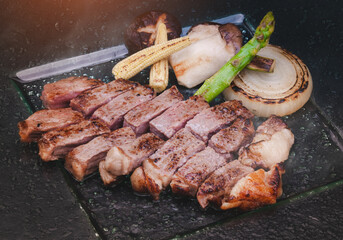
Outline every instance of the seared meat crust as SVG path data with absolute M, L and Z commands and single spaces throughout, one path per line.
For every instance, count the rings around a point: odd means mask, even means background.
M 139 85 L 133 89 L 126 92 L 116 97 L 106 104 L 96 110 L 92 115 L 92 119 L 98 119 L 107 125 L 112 130 L 116 129 L 122 126 L 124 117 L 125 114 L 133 108 L 150 100 L 154 98 L 154 91 L 152 88 L 140 85 Z
M 224 157 L 214 151 L 211 147 L 207 147 L 202 151 L 197 153 L 190 158 L 173 176 L 170 185 L 173 192 L 179 194 L 189 196 L 195 196 L 199 187 L 204 180 L 214 171 L 218 168 L 224 165 L 226 161 Z
M 99 162 L 105 159 L 107 152 L 114 146 L 119 146 L 127 144 L 133 142 L 135 138 L 135 135 L 131 128 L 121 128 L 116 130 L 109 133 L 104 134 L 93 139 L 89 142 L 85 144 L 78 146 L 68 153 L 65 159 L 65 168 L 79 181 L 83 181 L 84 177 L 96 171 L 98 167 Z
M 161 191 L 168 187 L 173 175 L 177 170 L 180 167 L 192 156 L 205 148 L 205 144 L 192 135 L 189 131 L 183 129 L 178 132 L 159 149 L 156 152 L 143 162 L 143 168 L 144 174 L 132 174 L 131 179 L 133 189 L 147 189 L 154 199 L 158 199 Z M 145 186 L 135 186 L 134 183 L 142 184 Z M 135 179 L 135 177 L 143 177 L 146 179 Z
M 254 171 L 253 168 L 242 165 L 237 159 L 233 161 L 228 163 L 214 171 L 202 184 L 198 190 L 197 195 L 197 199 L 201 207 L 205 208 L 210 202 L 216 206 L 220 207 L 225 196 L 229 194 L 235 185 L 241 178 Z
M 70 108 L 63 108 L 59 109 L 46 109 L 40 110 L 31 115 L 30 117 L 25 120 L 18 123 L 19 133 L 22 142 L 33 142 L 38 141 L 42 134 L 49 131 L 54 130 L 78 123 L 83 120 L 83 116 L 79 112 L 75 111 Z
M 239 116 L 241 116 L 248 119 L 253 117 L 253 114 L 249 110 L 242 106 L 242 102 L 235 100 L 227 101 L 223 103 L 210 108 L 204 110 L 197 115 L 191 120 L 186 124 L 186 128 L 190 130 L 195 136 L 202 140 L 206 143 L 213 135 L 222 129 L 227 127 L 232 124 L 235 119 Z
M 46 108 L 51 109 L 64 108 L 69 106 L 70 100 L 74 98 L 84 91 L 98 87 L 104 84 L 101 80 L 93 79 L 88 79 L 88 77 L 68 77 L 70 78 L 63 79 L 53 83 L 49 83 L 44 86 L 41 98 L 43 104 Z
M 149 130 L 149 122 L 156 117 L 175 104 L 184 99 L 182 95 L 175 86 L 173 86 L 152 100 L 138 106 L 134 108 L 130 111 L 124 116 L 124 127 L 131 127 L 138 136 L 145 133 Z
M 52 161 L 61 158 L 65 157 L 69 151 L 78 146 L 84 144 L 88 142 L 94 138 L 105 133 L 109 133 L 110 131 L 106 126 L 99 122 L 94 120 L 84 120 L 79 123 L 57 130 L 50 131 L 42 135 L 38 142 L 39 150 L 39 154 L 43 161 Z
M 202 96 L 192 96 L 188 100 L 182 101 L 176 104 L 168 109 L 162 114 L 151 121 L 150 122 L 150 131 L 154 133 L 158 136 L 166 140 L 170 138 L 179 130 L 185 126 L 187 122 L 204 109 L 209 108 L 209 105 Z
M 137 86 L 138 84 L 134 82 L 122 79 L 118 79 L 111 82 L 90 90 L 85 91 L 70 101 L 70 105 L 73 109 L 78 111 L 82 113 L 86 118 L 93 114 L 94 111 L 114 98 L 127 91 Z
M 208 144 L 210 146 L 217 152 L 221 154 L 228 159 L 232 159 L 233 155 L 236 155 L 241 147 L 245 146 L 250 143 L 255 133 L 255 131 L 252 120 L 248 119 L 238 116 L 232 125 L 228 127 L 221 130 L 213 136 L 210 140 Z
M 102 179 L 105 185 L 107 185 L 115 181 L 118 176 L 126 175 L 132 172 L 136 168 L 141 165 L 141 163 L 157 150 L 165 142 L 152 133 L 147 133 L 142 135 L 130 143 L 120 146 L 115 146 L 111 148 L 101 166 L 100 173 Z

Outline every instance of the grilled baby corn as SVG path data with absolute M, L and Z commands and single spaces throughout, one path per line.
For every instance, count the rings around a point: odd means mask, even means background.
M 151 65 L 155 63 L 184 48 L 190 45 L 191 42 L 188 36 L 184 36 L 186 37 L 182 37 L 167 41 L 167 42 L 151 46 L 140 51 L 124 59 L 115 65 L 112 71 L 116 79 L 122 78 L 124 79 L 128 79 L 134 76 L 142 70 Z
M 168 82 L 169 73 L 168 66 L 168 59 L 166 58 L 157 62 L 151 67 L 150 74 L 149 84 L 155 91 L 159 93 L 166 89 Z M 164 23 L 160 23 L 158 26 L 156 38 L 155 43 L 155 45 L 166 42 L 168 41 L 166 25 Z

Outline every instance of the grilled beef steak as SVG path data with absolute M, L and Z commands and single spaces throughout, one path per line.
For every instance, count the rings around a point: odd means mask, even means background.
M 276 164 L 266 173 L 262 168 L 256 171 L 249 174 L 238 181 L 232 189 L 229 195 L 224 198 L 221 207 L 222 210 L 226 210 L 232 208 L 238 207 L 244 210 L 249 210 L 261 207 L 265 205 L 272 204 L 276 203 L 276 199 L 282 195 L 282 182 L 281 178 L 284 171 L 282 167 L 278 164 Z
M 18 123 L 19 132 L 20 138 L 21 136 L 21 141 L 26 142 L 38 141 L 42 134 L 49 131 L 54 130 L 78 123 L 83 120 L 83 116 L 79 112 L 75 111 L 70 108 L 62 108 L 60 109 L 44 109 L 36 112 L 29 117 L 25 120 Z
M 123 122 L 124 116 L 128 111 L 141 104 L 147 101 L 152 99 L 154 96 L 154 89 L 140 85 L 133 89 L 126 92 L 120 95 L 113 99 L 109 102 L 96 110 L 92 116 L 93 119 L 98 119 L 107 125 L 111 129 L 116 129 L 122 126 Z
M 127 113 L 124 117 L 124 126 L 130 126 L 134 130 L 137 135 L 141 135 L 149 130 L 149 122 L 154 118 L 158 116 L 167 109 L 184 99 L 182 95 L 175 86 L 174 86 L 167 90 L 166 90 L 161 94 L 152 100 L 136 107 Z
M 289 153 L 292 146 L 294 142 L 294 135 L 280 117 L 272 116 L 269 118 L 257 128 L 256 133 L 250 145 L 247 146 L 241 149 L 239 153 L 239 160 L 245 165 L 250 166 L 254 168 L 261 167 L 265 169 L 269 169 L 276 164 L 284 161 L 288 159 Z
M 70 78 L 63 79 L 53 83 L 49 83 L 44 86 L 41 98 L 45 107 L 49 109 L 54 109 L 68 107 L 71 99 L 75 98 L 77 96 L 84 91 L 98 87 L 104 84 L 102 81 L 94 79 L 89 79 L 86 77 L 68 77 Z
M 240 148 L 250 143 L 255 133 L 255 131 L 252 120 L 248 119 L 238 116 L 232 125 L 227 128 L 221 130 L 213 136 L 209 141 L 208 145 L 212 147 L 215 151 L 221 154 L 228 159 L 232 159 L 234 154 L 238 152 Z
M 206 147 L 203 151 L 199 152 L 194 155 L 181 167 L 178 170 L 173 176 L 170 185 L 173 192 L 178 194 L 195 197 L 197 191 L 201 184 L 208 176 L 210 174 L 218 168 L 224 165 L 226 161 L 224 157 L 214 151 L 211 147 Z
M 220 130 L 232 124 L 235 119 L 239 116 L 246 118 L 252 118 L 253 114 L 249 110 L 242 106 L 242 102 L 235 100 L 227 101 L 223 103 L 210 108 L 204 110 L 197 115 L 191 120 L 186 124 L 186 128 L 190 130 L 197 137 L 207 143 L 208 140 L 216 133 Z
M 287 159 L 294 140 L 293 134 L 279 117 L 272 116 L 257 128 L 256 135 L 252 121 L 253 114 L 243 106 L 238 100 L 228 101 L 210 108 L 207 102 L 200 96 L 194 96 L 185 101 L 175 85 L 155 98 L 153 89 L 124 79 L 119 79 L 106 84 L 94 79 L 72 77 L 45 86 L 42 97 L 43 102 L 49 109 L 39 111 L 18 124 L 21 140 L 28 142 L 38 140 L 39 154 L 43 161 L 51 161 L 66 157 L 65 167 L 77 180 L 82 181 L 86 175 L 93 173 L 99 168 L 101 177 L 105 185 L 112 183 L 120 176 L 129 174 L 134 170 L 130 178 L 133 189 L 138 192 L 151 194 L 154 199 L 158 199 L 161 192 L 170 185 L 174 193 L 189 196 L 196 196 L 200 205 L 204 208 L 211 203 L 224 210 L 236 207 L 250 209 L 273 203 L 282 194 L 281 177 L 284 171 L 280 164 Z M 68 106 L 70 100 L 70 108 L 52 109 Z M 231 161 L 238 154 L 238 160 Z M 253 168 L 264 168 L 256 171 Z M 151 133 L 145 133 L 150 129 Z M 163 139 L 168 139 L 165 143 Z
M 146 159 L 158 149 L 158 148 L 165 142 L 152 133 L 147 133 L 142 135 L 132 142 L 128 144 L 120 146 L 115 146 L 111 148 L 107 155 L 105 160 L 100 163 L 99 169 L 101 177 L 105 185 L 107 185 L 115 181 L 118 176 L 126 175 L 130 173 L 142 163 Z
M 253 168 L 242 165 L 238 160 L 234 160 L 217 169 L 203 182 L 198 190 L 197 195 L 197 199 L 201 207 L 205 208 L 209 203 L 213 203 L 215 205 L 220 207 L 225 196 L 230 194 L 232 189 L 239 180 L 248 174 L 253 172 L 254 170 Z
M 70 105 L 72 108 L 82 113 L 87 117 L 91 115 L 94 111 L 114 98 L 127 91 L 137 86 L 139 84 L 126 80 L 122 79 L 118 79 L 97 88 L 92 89 L 84 92 L 75 98 L 71 100 Z
M 83 180 L 85 176 L 94 172 L 98 169 L 98 165 L 100 161 L 104 160 L 108 151 L 114 146 L 121 146 L 129 143 L 134 141 L 135 135 L 131 128 L 121 128 L 116 130 L 109 133 L 104 134 L 93 139 L 89 142 L 85 144 L 79 146 L 75 148 L 69 152 L 65 159 L 65 167 L 68 171 L 72 173 L 75 178 L 79 181 Z
M 38 142 L 39 150 L 39 154 L 43 161 L 50 161 L 65 157 L 69 151 L 78 146 L 84 144 L 88 142 L 97 136 L 105 133 L 109 133 L 110 131 L 106 126 L 101 123 L 97 121 L 84 120 L 79 123 L 57 130 L 53 130 L 46 133 L 42 135 Z
M 159 149 L 152 155 L 142 163 L 145 179 L 145 181 L 140 180 L 135 178 L 141 176 L 138 174 L 132 174 L 131 178 L 132 184 L 134 190 L 145 189 L 152 195 L 154 199 L 158 199 L 160 192 L 166 188 L 169 184 L 174 174 L 177 170 L 180 167 L 192 156 L 196 153 L 204 149 L 205 145 L 202 141 L 193 136 L 189 131 L 183 129 L 178 132 L 171 138 Z M 142 183 L 147 186 L 135 186 L 134 183 Z
M 164 139 L 168 139 L 174 135 L 177 131 L 184 127 L 187 122 L 204 109 L 209 108 L 209 104 L 205 101 L 203 97 L 199 96 L 192 96 L 188 100 L 179 102 L 154 119 L 150 123 L 150 131 L 154 133 L 160 137 Z

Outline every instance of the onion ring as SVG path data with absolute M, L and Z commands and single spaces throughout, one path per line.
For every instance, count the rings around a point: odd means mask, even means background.
M 275 59 L 275 68 L 273 73 L 267 73 L 252 71 L 246 68 L 240 72 L 228 88 L 223 91 L 224 98 L 227 100 L 241 100 L 244 106 L 250 110 L 256 115 L 262 117 L 268 117 L 272 115 L 283 116 L 291 114 L 301 108 L 310 98 L 313 87 L 312 77 L 308 68 L 297 56 L 286 50 L 274 45 L 270 44 L 258 52 L 260 56 L 266 57 Z

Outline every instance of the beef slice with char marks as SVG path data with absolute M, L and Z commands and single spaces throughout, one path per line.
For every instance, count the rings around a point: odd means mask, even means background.
M 101 177 L 105 185 L 108 185 L 116 181 L 117 177 L 129 174 L 140 165 L 146 159 L 152 154 L 160 147 L 163 145 L 164 141 L 152 133 L 147 133 L 142 135 L 130 143 L 125 145 L 112 147 L 108 153 L 104 161 L 100 162 L 99 168 Z
M 109 128 L 113 130 L 121 127 L 123 123 L 124 115 L 133 108 L 150 100 L 154 98 L 154 91 L 152 88 L 145 86 L 139 85 L 133 89 L 126 92 L 116 97 L 106 104 L 96 110 L 92 115 L 92 119 L 97 119 L 101 121 L 106 124 Z
M 252 118 L 253 114 L 247 109 L 242 105 L 241 101 L 234 100 L 228 101 L 204 110 L 197 115 L 191 120 L 186 124 L 186 128 L 190 130 L 195 136 L 202 140 L 206 143 L 212 136 L 220 130 L 232 124 L 235 119 L 239 116 L 246 118 Z
M 245 146 L 251 142 L 253 137 L 254 137 L 255 131 L 253 123 L 251 119 L 247 119 L 240 116 L 238 116 L 234 123 L 228 127 L 221 130 L 219 132 L 212 136 L 208 143 L 214 150 L 228 159 L 233 159 L 237 155 L 240 148 Z
M 172 87 L 166 90 L 152 100 L 138 106 L 129 111 L 124 117 L 124 124 L 123 122 L 124 127 L 131 127 L 138 136 L 145 133 L 149 130 L 149 122 L 153 119 L 161 114 L 166 110 L 182 100 L 183 100 L 183 96 L 178 90 L 176 86 L 172 86 Z
M 53 130 L 59 129 L 70 125 L 78 123 L 84 119 L 81 113 L 75 111 L 70 108 L 63 108 L 59 109 L 45 109 L 37 111 L 25 120 L 18 123 L 19 133 L 22 142 L 36 142 L 41 137 L 43 133 Z
M 39 155 L 43 161 L 51 161 L 56 160 L 64 157 L 73 149 L 78 146 L 86 143 L 98 136 L 110 132 L 109 128 L 103 124 L 95 120 L 84 120 L 80 122 L 80 123 L 56 130 L 50 131 L 42 135 L 38 142 L 39 150 Z
M 138 83 L 122 79 L 118 79 L 113 81 L 96 88 L 86 91 L 79 95 L 75 98 L 71 100 L 70 104 L 71 108 L 80 112 L 86 117 L 88 117 L 93 114 L 95 110 L 112 100 L 114 98 L 127 91 L 132 89 L 138 85 Z
M 132 186 L 134 190 L 141 191 L 141 189 L 145 189 L 152 195 L 154 199 L 158 199 L 161 192 L 163 190 L 167 187 L 172 179 L 172 177 L 179 167 L 185 164 L 188 159 L 198 152 L 203 150 L 207 146 L 202 141 L 198 139 L 191 133 L 185 129 L 179 131 L 171 138 L 159 149 L 142 163 L 143 168 L 136 170 L 138 173 L 132 173 L 131 180 Z M 144 174 L 143 175 L 140 171 L 143 170 Z M 142 185 L 134 185 L 137 183 Z M 144 180 L 139 178 L 144 177 Z
M 182 195 L 194 197 L 196 194 L 201 184 L 208 176 L 210 174 L 218 168 L 226 164 L 226 159 L 216 152 L 210 147 L 206 147 L 203 151 L 199 152 L 194 155 L 181 167 L 178 170 L 173 176 L 170 185 L 173 192 L 174 193 Z
M 108 152 L 112 147 L 117 146 L 121 146 L 130 143 L 134 141 L 136 137 L 134 133 L 131 128 L 121 128 L 114 131 L 99 136 L 93 139 L 89 142 L 85 144 L 79 146 L 75 148 L 69 152 L 65 159 L 65 168 L 79 181 L 83 181 L 84 177 L 94 172 L 98 169 L 99 162 L 104 160 Z
M 202 96 L 193 96 L 186 100 L 178 103 L 168 109 L 162 114 L 151 121 L 150 122 L 150 131 L 154 133 L 158 136 L 165 140 L 170 138 L 178 131 L 185 126 L 187 122 L 204 109 L 209 108 L 209 105 Z
M 43 104 L 46 108 L 51 109 L 64 108 L 69 106 L 70 100 L 76 97 L 84 91 L 98 87 L 105 84 L 100 80 L 94 79 L 90 79 L 87 77 L 68 77 L 70 78 L 62 79 L 53 83 L 49 83 L 44 86 L 41 98 Z
M 220 207 L 225 196 L 229 195 L 232 189 L 239 180 L 244 177 L 248 174 L 253 172 L 254 169 L 241 164 L 237 159 L 228 163 L 214 171 L 201 185 L 197 193 L 197 199 L 202 208 L 207 207 L 211 202 L 215 206 Z

